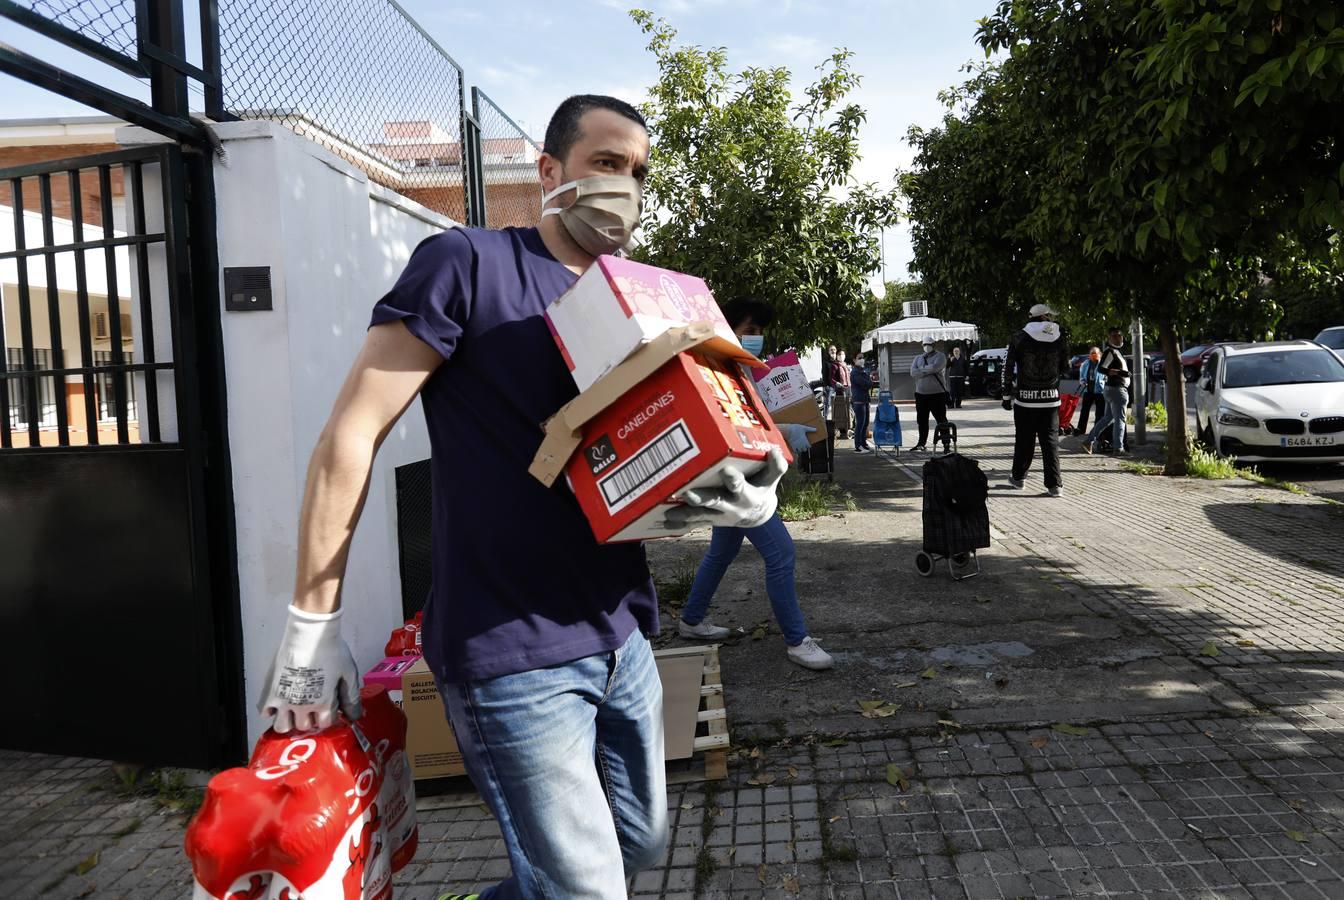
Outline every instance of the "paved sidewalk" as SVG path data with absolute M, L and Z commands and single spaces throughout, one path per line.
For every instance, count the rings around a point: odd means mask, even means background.
M 837 481 L 855 494 L 858 511 L 790 526 L 797 545 L 799 590 L 810 627 L 840 661 L 833 673 L 808 673 L 788 663 L 764 598 L 759 557 L 745 549 L 717 595 L 711 619 L 746 630 L 721 650 L 729 719 L 738 751 L 727 782 L 674 788 L 669 795 L 674 844 L 663 865 L 634 879 L 637 897 L 1344 897 L 1344 519 L 1341 508 L 1249 482 L 1178 481 L 1130 474 L 1114 460 L 1065 451 L 1065 496 L 1044 497 L 1037 465 L 1024 492 L 1004 490 L 1010 439 L 1007 414 L 984 401 L 954 411 L 963 447 L 990 471 L 994 546 L 982 554 L 983 576 L 954 584 L 944 571 L 922 580 L 911 565 L 920 541 L 919 459 L 894 461 L 842 451 Z M 0 897 L 186 897 L 190 880 L 179 850 L 183 823 L 151 797 L 118 797 L 105 764 L 0 753 Z M 488 883 L 508 870 L 496 826 L 480 806 L 426 798 L 421 809 L 421 850 L 398 880 L 398 897 L 427 898 Z M 706 546 L 702 534 L 649 547 L 651 561 L 666 590 L 666 615 L 675 616 L 685 578 Z M 889 715 L 865 718 L 856 703 L 882 699 Z

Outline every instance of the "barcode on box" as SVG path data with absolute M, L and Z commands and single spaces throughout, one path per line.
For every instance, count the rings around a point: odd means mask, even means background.
M 599 480 L 598 484 L 609 514 L 613 514 L 632 503 L 697 454 L 698 450 L 683 419 L 679 420 L 611 473 Z

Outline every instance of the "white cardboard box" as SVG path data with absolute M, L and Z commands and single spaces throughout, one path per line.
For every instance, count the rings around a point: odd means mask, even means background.
M 711 323 L 716 335 L 735 344 L 739 342 L 702 279 L 611 256 L 600 256 L 567 292 L 551 304 L 544 315 L 580 391 L 586 391 L 605 374 L 628 358 L 633 352 L 671 328 L 702 321 Z

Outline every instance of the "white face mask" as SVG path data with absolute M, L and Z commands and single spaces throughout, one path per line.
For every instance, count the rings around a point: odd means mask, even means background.
M 935 347 L 931 344 L 923 344 L 923 350 L 927 353 L 932 352 Z
M 569 206 L 547 208 L 542 211 L 542 218 L 553 215 L 559 216 L 562 225 L 578 245 L 593 256 L 613 253 L 627 246 L 638 224 L 642 209 L 642 188 L 636 178 L 619 175 L 598 175 L 564 183 L 543 197 L 543 205 L 569 191 L 575 191 L 576 197 Z

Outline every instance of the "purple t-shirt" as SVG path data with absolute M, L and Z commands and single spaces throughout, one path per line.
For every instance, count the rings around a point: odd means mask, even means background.
M 437 677 L 448 682 L 490 678 L 567 662 L 620 647 L 637 627 L 650 636 L 658 631 L 657 604 L 642 544 L 599 545 L 564 479 L 548 489 L 527 472 L 543 437 L 541 425 L 578 392 L 542 315 L 547 306 L 573 284 L 577 277 L 548 253 L 537 229 L 486 230 L 458 228 L 427 238 L 417 247 L 395 286 L 373 308 L 372 325 L 398 320 L 446 360 L 422 387 L 421 398 L 431 444 L 433 531 L 433 589 L 425 611 L 423 650 Z

